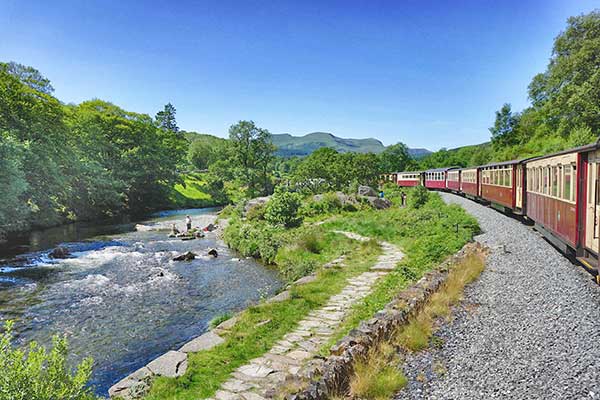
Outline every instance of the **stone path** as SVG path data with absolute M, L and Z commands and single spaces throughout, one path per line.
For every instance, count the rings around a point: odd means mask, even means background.
M 215 395 L 215 400 L 260 400 L 274 397 L 282 386 L 299 375 L 309 375 L 311 370 L 318 361 L 314 358 L 319 350 L 331 337 L 335 330 L 341 323 L 348 312 L 354 304 L 365 297 L 370 291 L 377 279 L 389 273 L 403 257 L 403 253 L 395 246 L 386 242 L 379 242 L 383 252 L 377 262 L 370 270 L 348 280 L 348 285 L 338 294 L 331 297 L 326 305 L 320 309 L 312 311 L 304 320 L 300 321 L 296 330 L 287 334 L 266 354 L 237 369 L 229 380 L 224 383 L 221 388 Z M 350 232 L 336 231 L 354 240 L 367 241 L 371 239 Z M 343 263 L 343 259 L 338 262 Z

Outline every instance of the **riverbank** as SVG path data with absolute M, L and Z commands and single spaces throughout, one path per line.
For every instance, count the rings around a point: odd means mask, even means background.
M 91 384 L 95 386 L 98 394 L 106 395 L 109 386 L 171 348 L 177 348 L 192 338 L 205 332 L 211 320 L 224 314 L 237 312 L 276 292 L 282 285 L 276 272 L 250 259 L 241 258 L 217 239 L 215 232 L 210 233 L 203 239 L 188 241 L 167 238 L 168 230 L 174 221 L 183 230 L 183 215 L 190 213 L 195 226 L 204 226 L 215 221 L 216 212 L 204 210 L 184 210 L 179 212 L 169 211 L 147 222 L 165 231 L 134 231 L 90 237 L 86 240 L 64 242 L 74 256 L 64 260 L 50 260 L 45 250 L 21 254 L 22 264 L 4 264 L 0 269 L 0 318 L 16 320 L 17 343 L 23 345 L 33 340 L 47 345 L 53 333 L 66 333 L 70 343 L 74 362 L 86 356 L 93 356 L 95 363 Z M 173 262 L 172 257 L 190 250 L 200 256 L 190 262 Z M 208 249 L 216 248 L 220 257 L 207 256 Z
M 219 192 L 211 191 L 201 173 L 188 173 L 181 176 L 181 182 L 174 185 L 171 189 L 167 200 L 153 207 L 140 212 L 127 212 L 106 218 L 69 220 L 65 218 L 58 221 L 48 221 L 44 224 L 30 224 L 26 229 L 18 230 L 12 230 L 0 236 L 0 259 L 10 256 L 9 250 L 14 249 L 11 255 L 15 255 L 20 251 L 43 250 L 42 245 L 51 246 L 55 245 L 59 242 L 44 241 L 44 237 L 50 235 L 56 235 L 60 232 L 64 232 L 64 241 L 71 240 L 80 240 L 91 236 L 95 227 L 104 227 L 133 224 L 147 219 L 164 210 L 176 210 L 223 207 L 229 203 L 227 194 Z M 23 247 L 29 242 L 37 243 L 34 247 L 28 249 Z M 105 228 L 104 234 L 115 233 Z M 133 229 L 125 227 L 122 229 Z M 82 230 L 80 234 L 75 233 Z M 4 231 L 0 228 L 0 233 Z
M 324 330 L 331 329 L 324 344 L 317 341 L 315 351 L 326 352 L 330 343 L 343 336 L 363 319 L 369 318 L 384 305 L 402 288 L 414 281 L 443 258 L 457 251 L 477 230 L 477 224 L 462 209 L 445 205 L 437 195 L 432 194 L 427 202 L 418 208 L 394 206 L 386 210 L 366 210 L 323 216 L 323 223 L 312 219 L 310 229 L 321 230 L 329 245 L 322 247 L 323 256 L 307 284 L 292 286 L 287 294 L 279 302 L 264 302 L 241 313 L 235 323 L 223 336 L 224 342 L 211 349 L 188 354 L 187 370 L 183 376 L 176 378 L 160 377 L 154 381 L 148 399 L 186 399 L 210 398 L 223 389 L 220 398 L 227 399 L 234 382 L 226 383 L 233 377 L 239 379 L 236 370 L 250 364 L 264 355 L 277 350 L 289 334 L 300 326 L 300 322 L 341 294 L 349 282 L 374 266 L 381 251 L 378 241 L 384 241 L 399 246 L 407 255 L 399 264 L 395 261 L 389 263 L 390 272 L 376 282 L 373 287 L 342 316 L 338 316 L 340 324 L 334 327 L 320 326 Z M 355 242 L 335 232 L 341 231 L 357 233 L 376 240 Z M 277 373 L 275 368 L 257 368 L 251 370 L 266 377 Z M 301 356 L 302 349 L 298 349 L 297 367 L 302 367 L 306 359 Z M 258 399 L 259 393 L 250 393 L 246 399 Z M 335 252 L 342 250 L 342 257 L 334 257 Z M 301 236 L 295 233 L 296 243 L 300 243 Z M 305 339 L 317 338 L 312 332 Z M 286 251 L 284 246 L 277 251 Z M 233 398 L 242 398 L 234 393 Z M 304 342 L 300 338 L 296 343 Z

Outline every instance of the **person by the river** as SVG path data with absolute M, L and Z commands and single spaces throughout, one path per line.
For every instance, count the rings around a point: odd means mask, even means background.
M 180 232 L 177 228 L 175 223 L 172 224 L 171 232 L 171 236 L 173 237 L 177 236 Z
M 187 231 L 190 231 L 192 228 L 192 220 L 190 216 L 188 215 L 187 215 L 185 220 L 187 229 Z

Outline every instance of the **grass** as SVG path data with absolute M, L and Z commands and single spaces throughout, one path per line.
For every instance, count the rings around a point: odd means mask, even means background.
M 373 265 L 381 250 L 371 242 L 357 243 L 339 235 L 327 234 L 329 245 L 317 256 L 324 260 L 333 260 L 343 253 L 347 253 L 347 266 L 339 269 L 325 269 L 318 271 L 317 280 L 309 284 L 292 287 L 291 299 L 277 303 L 263 303 L 249 308 L 240 314 L 240 318 L 234 327 L 224 338 L 224 343 L 210 350 L 190 355 L 188 369 L 183 377 L 173 379 L 161 377 L 155 380 L 148 398 L 154 400 L 172 399 L 183 400 L 211 397 L 235 369 L 266 352 L 287 333 L 294 329 L 301 320 L 312 310 L 323 306 L 331 296 L 341 291 L 346 284 L 346 280 L 367 270 Z M 269 319 L 269 323 L 261 324 Z
M 404 251 L 405 256 L 396 269 L 379 281 L 365 299 L 355 305 L 331 338 L 320 350 L 321 355 L 325 356 L 329 355 L 329 348 L 363 320 L 371 318 L 376 312 L 380 310 L 401 290 L 416 280 L 446 257 L 457 252 L 479 229 L 475 219 L 458 206 L 445 204 L 437 194 L 431 194 L 428 202 L 419 209 L 394 207 L 383 212 L 367 211 L 345 214 L 323 224 L 324 228 L 347 230 L 398 245 Z
M 208 207 L 210 206 L 221 205 L 209 192 L 206 181 L 204 181 L 201 174 L 197 173 L 191 173 L 183 176 L 183 183 L 177 184 L 173 187 L 170 197 L 171 202 L 174 208 Z
M 354 367 L 354 373 L 350 380 L 350 397 L 354 398 L 379 400 L 390 399 L 399 390 L 407 384 L 407 380 L 400 369 L 402 361 L 397 350 L 398 345 L 411 351 L 419 351 L 429 347 L 430 342 L 435 344 L 432 338 L 435 328 L 434 324 L 437 317 L 448 317 L 451 312 L 451 306 L 460 301 L 465 286 L 477 278 L 484 269 L 484 253 L 475 253 L 469 255 L 459 262 L 450 272 L 447 280 L 437 292 L 433 294 L 427 303 L 417 315 L 410 319 L 408 324 L 399 330 L 389 342 L 382 342 L 369 352 L 366 359 L 355 362 Z M 445 365 L 437 363 L 432 366 L 436 374 L 441 375 L 446 373 Z
M 361 321 L 369 318 L 391 300 L 398 291 L 416 279 L 446 256 L 459 250 L 478 229 L 476 221 L 457 206 L 448 206 L 436 195 L 432 195 L 427 203 L 419 209 L 393 207 L 385 211 L 367 210 L 343 213 L 318 226 L 306 225 L 299 228 L 283 230 L 267 226 L 261 221 L 251 222 L 231 219 L 224 239 L 235 248 L 243 249 L 242 253 L 272 260 L 285 278 L 291 281 L 316 269 L 318 279 L 308 284 L 292 287 L 291 299 L 278 303 L 263 303 L 245 310 L 232 330 L 224 336 L 225 342 L 210 350 L 189 355 L 188 370 L 184 376 L 175 379 L 160 377 L 154 381 L 148 400 L 168 399 L 187 400 L 211 397 L 234 370 L 266 352 L 312 310 L 322 307 L 332 295 L 340 292 L 347 285 L 347 279 L 368 270 L 375 262 L 381 251 L 375 240 L 359 243 L 331 231 L 336 230 L 352 231 L 379 240 L 384 240 L 400 246 L 407 255 L 394 271 L 378 282 L 371 294 L 355 306 L 336 332 L 330 344 L 321 349 L 322 353 Z M 382 366 L 382 372 L 372 379 L 383 389 L 373 389 L 374 396 L 378 396 L 394 387 L 402 378 Z M 318 267 L 342 255 L 346 256 L 344 268 L 323 269 Z
M 409 324 L 403 329 L 399 333 L 396 340 L 398 344 L 411 351 L 419 351 L 428 347 L 433 333 L 436 330 L 434 325 L 437 318 L 442 317 L 448 317 L 451 313 L 451 307 L 462 299 L 464 287 L 476 279 L 484 269 L 484 254 L 477 253 L 468 256 L 452 269 L 446 281 L 438 291 L 432 295 L 428 302 L 418 314 L 409 320 Z
M 229 319 L 233 316 L 231 313 L 227 312 L 225 313 L 215 317 L 209 322 L 209 326 L 211 329 L 216 327 L 222 323 Z
M 401 362 L 394 347 L 387 343 L 382 343 L 374 349 L 370 351 L 365 360 L 361 360 L 355 363 L 354 368 L 354 372 L 350 382 L 350 394 L 351 398 L 381 400 L 386 400 L 390 398 L 399 390 L 407 385 L 407 379 L 397 366 Z

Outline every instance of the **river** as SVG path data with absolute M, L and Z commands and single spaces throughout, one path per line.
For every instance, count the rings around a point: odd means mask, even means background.
M 240 259 L 210 232 L 205 238 L 189 241 L 168 238 L 165 231 L 133 231 L 133 223 L 96 227 L 79 228 L 74 236 L 72 229 L 50 230 L 33 235 L 28 252 L 3 260 L 0 264 L 0 320 L 12 319 L 16 321 L 17 343 L 22 346 L 33 339 L 48 346 L 53 333 L 65 333 L 69 340 L 73 363 L 89 355 L 95 361 L 92 382 L 98 394 L 105 395 L 111 385 L 164 352 L 178 347 L 206 330 L 210 320 L 225 313 L 238 311 L 276 292 L 282 284 L 275 272 L 250 259 Z M 184 214 L 191 215 L 195 226 L 205 226 L 215 219 L 216 209 L 195 209 L 159 213 L 143 223 L 158 229 L 168 229 L 174 221 L 182 230 Z M 62 234 L 71 241 L 60 242 L 71 251 L 72 257 L 62 260 L 49 259 L 46 244 L 59 242 Z M 191 250 L 201 256 L 190 262 L 173 262 L 173 255 Z M 206 256 L 210 248 L 218 249 L 219 257 Z

